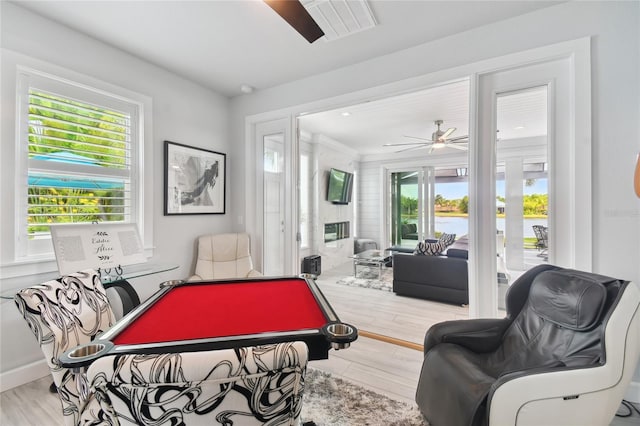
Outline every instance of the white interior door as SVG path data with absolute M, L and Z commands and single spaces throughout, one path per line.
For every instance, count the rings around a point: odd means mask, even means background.
M 512 94 L 525 92 L 544 87 L 547 99 L 547 109 L 546 150 L 548 154 L 548 225 L 550 232 L 548 238 L 548 261 L 559 266 L 591 270 L 591 198 L 590 146 L 583 140 L 579 147 L 575 136 L 584 130 L 575 131 L 585 123 L 577 123 L 574 112 L 576 107 L 572 80 L 575 64 L 569 57 L 479 75 L 477 83 L 476 139 L 470 141 L 471 166 L 470 181 L 471 192 L 470 205 L 470 317 L 495 317 L 498 313 L 498 297 L 496 252 L 496 186 L 497 166 L 506 162 L 498 157 L 497 143 L 498 137 L 498 101 Z M 510 158 L 507 173 L 517 177 L 523 170 Z M 517 199 L 519 195 L 511 193 L 510 198 Z
M 264 222 L 263 267 L 265 275 L 284 275 L 285 269 L 282 257 L 285 247 L 285 183 L 283 159 L 284 155 L 284 142 L 282 133 L 264 136 Z
M 290 120 L 283 119 L 256 124 L 256 157 L 257 161 L 256 186 L 256 194 L 258 199 L 256 215 L 256 240 L 255 256 L 260 258 L 261 272 L 267 276 L 275 276 L 288 275 L 296 273 L 292 259 L 296 249 L 295 238 L 295 231 L 292 207 L 294 203 L 295 191 L 292 190 L 293 186 L 292 171 L 294 165 L 292 161 L 292 144 Z

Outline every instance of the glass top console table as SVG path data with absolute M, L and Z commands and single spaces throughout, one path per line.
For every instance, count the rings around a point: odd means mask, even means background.
M 113 288 L 117 291 L 124 304 L 126 298 L 130 299 L 134 306 L 140 302 L 136 292 L 127 280 L 150 275 L 169 271 L 177 269 L 179 265 L 173 264 L 167 264 L 147 263 L 143 263 L 124 266 L 118 269 L 114 268 L 106 270 L 100 270 L 102 283 L 106 289 Z M 20 289 L 55 279 L 60 277 L 57 271 L 48 272 L 7 278 L 0 278 L 0 298 L 12 300 L 16 292 Z

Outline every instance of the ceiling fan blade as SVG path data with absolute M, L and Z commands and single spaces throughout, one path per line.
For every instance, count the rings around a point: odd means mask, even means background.
M 310 43 L 312 43 L 324 35 L 323 31 L 300 2 L 296 0 L 263 0 L 269 6 L 277 13 Z
M 403 137 L 414 139 L 420 140 L 432 143 L 434 142 L 436 142 L 431 139 L 424 138 L 418 137 L 413 136 L 403 135 Z
M 398 144 L 396 145 L 392 144 L 388 144 L 384 146 L 395 146 L 400 147 L 404 145 L 412 145 L 408 148 L 400 149 L 393 152 L 397 154 L 401 152 L 413 151 L 415 149 L 423 148 L 429 145 L 420 143 L 421 144 Z
M 460 136 L 453 138 L 448 139 L 448 142 L 455 142 L 463 140 L 468 140 L 468 135 L 463 135 L 465 136 Z
M 429 145 L 432 143 L 430 142 L 408 142 L 404 143 L 387 143 L 382 145 L 385 146 L 405 146 L 409 145 L 416 146 L 416 145 L 421 146 Z
M 402 149 L 395 151 L 395 153 L 400 153 L 410 151 L 417 149 L 422 148 L 427 146 L 427 144 L 417 144 L 408 148 Z
M 447 139 L 449 135 L 453 133 L 456 129 L 457 128 L 450 128 L 438 139 Z
M 468 147 L 461 144 L 460 145 L 453 143 L 448 143 L 444 146 L 460 150 L 467 151 L 468 149 Z

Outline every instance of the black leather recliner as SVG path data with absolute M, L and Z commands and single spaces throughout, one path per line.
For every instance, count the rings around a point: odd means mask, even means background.
M 603 276 L 546 265 L 539 265 L 522 275 L 510 288 L 506 297 L 507 316 L 502 319 L 486 319 L 451 321 L 437 324 L 429 329 L 425 337 L 424 352 L 425 356 L 416 394 L 416 403 L 431 426 L 533 424 L 609 424 L 630 381 L 640 353 L 640 292 L 635 284 Z

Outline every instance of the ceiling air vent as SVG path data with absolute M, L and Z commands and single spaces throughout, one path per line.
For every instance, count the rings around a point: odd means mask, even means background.
M 301 0 L 301 3 L 324 32 L 327 41 L 336 40 L 367 29 L 372 28 L 376 25 L 376 21 L 366 0 Z

